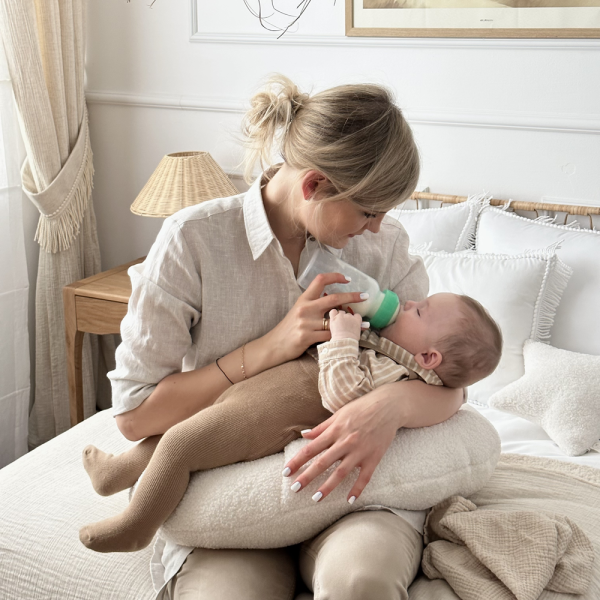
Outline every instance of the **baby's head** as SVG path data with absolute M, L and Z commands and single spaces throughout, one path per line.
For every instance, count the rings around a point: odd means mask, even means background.
M 395 322 L 382 330 L 381 335 L 413 354 L 417 363 L 423 368 L 434 370 L 447 387 L 456 388 L 465 387 L 482 379 L 492 373 L 499 363 L 502 347 L 502 336 L 499 328 L 481 304 L 468 296 L 446 293 L 439 293 L 417 302 L 409 301 L 402 306 Z

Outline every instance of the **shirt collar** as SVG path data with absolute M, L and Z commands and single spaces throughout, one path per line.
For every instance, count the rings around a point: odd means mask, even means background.
M 248 190 L 244 199 L 243 208 L 244 221 L 247 235 L 254 260 L 259 258 L 275 237 L 268 220 L 262 199 L 261 188 L 262 176 L 261 174 Z
M 268 220 L 264 206 L 261 190 L 262 174 L 252 185 L 246 193 L 243 205 L 243 211 L 245 227 L 252 254 L 254 260 L 258 259 L 275 238 L 274 234 Z M 337 257 L 341 256 L 343 249 L 338 249 L 325 245 L 326 248 Z M 308 239 L 316 244 L 316 241 L 312 237 Z
M 370 348 L 385 355 L 393 360 L 397 363 L 416 373 L 425 383 L 432 385 L 443 385 L 443 383 L 435 371 L 422 368 L 416 361 L 413 355 L 405 349 L 386 338 L 381 337 L 375 332 L 371 330 L 366 330 L 362 332 L 359 344 L 362 347 Z

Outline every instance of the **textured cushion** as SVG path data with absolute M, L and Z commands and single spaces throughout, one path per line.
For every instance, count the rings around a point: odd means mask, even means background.
M 465 202 L 454 205 L 446 205 L 440 208 L 414 210 L 392 209 L 388 214 L 399 220 L 409 235 L 411 248 L 425 247 L 432 251 L 441 251 L 452 252 L 464 250 L 473 247 L 477 216 L 483 205 L 483 196 L 471 197 Z
M 519 254 L 528 249 L 546 248 L 553 244 L 561 242 L 555 253 L 561 260 L 573 269 L 573 275 L 564 293 L 556 314 L 551 340 L 553 346 L 580 353 L 600 355 L 600 320 L 597 315 L 600 304 L 600 231 L 579 230 L 524 218 L 517 215 L 496 209 L 487 208 L 480 214 L 476 243 L 478 252 L 487 253 L 491 252 L 511 254 Z
M 570 270 L 551 252 L 525 254 L 517 256 L 482 254 L 472 252 L 452 253 L 438 253 L 426 252 L 422 254 L 430 279 L 430 294 L 441 292 L 451 292 L 468 295 L 481 302 L 501 328 L 504 340 L 502 357 L 498 367 L 489 377 L 469 387 L 469 401 L 484 406 L 492 394 L 523 375 L 523 343 L 529 338 L 539 341 L 550 339 L 550 328 L 562 293 L 568 281 Z
M 561 350 L 545 344 L 528 340 L 524 346 L 525 375 L 492 396 L 489 403 L 491 407 L 520 416 L 540 425 L 565 454 L 576 456 L 584 454 L 594 446 L 600 451 L 600 357 Z
M 466 405 L 448 421 L 428 428 L 400 430 L 364 491 L 352 507 L 346 499 L 358 472 L 351 474 L 329 496 L 317 504 L 310 498 L 330 474 L 331 468 L 299 493 L 290 492 L 290 486 L 294 479 L 282 477 L 281 473 L 286 462 L 308 441 L 301 439 L 289 444 L 283 452 L 255 461 L 231 465 L 192 475 L 188 489 L 183 499 L 161 530 L 163 538 L 183 545 L 216 548 L 264 548 L 286 546 L 309 539 L 346 514 L 368 505 L 381 505 L 405 509 L 424 509 L 453 494 L 468 496 L 483 486 L 491 476 L 500 455 L 500 440 L 493 426 L 473 408 Z

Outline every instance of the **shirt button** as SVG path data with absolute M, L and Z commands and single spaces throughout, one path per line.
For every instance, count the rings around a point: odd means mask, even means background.
M 315 241 L 315 237 L 311 236 L 310 235 L 308 239 L 311 241 Z

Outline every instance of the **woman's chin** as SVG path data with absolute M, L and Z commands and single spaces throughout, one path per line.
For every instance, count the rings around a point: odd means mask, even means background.
M 352 235 L 349 235 L 338 238 L 334 240 L 329 244 L 328 245 L 337 249 L 341 249 L 345 247 L 349 242 L 351 237 L 355 237 Z

